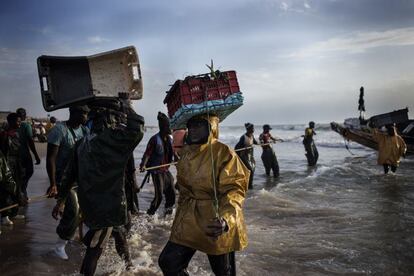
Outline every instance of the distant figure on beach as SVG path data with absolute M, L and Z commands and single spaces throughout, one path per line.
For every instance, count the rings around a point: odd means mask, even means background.
M 159 132 L 150 138 L 148 143 L 140 165 L 140 171 L 144 172 L 146 167 L 160 166 L 171 163 L 173 160 L 173 153 L 171 131 L 168 117 L 160 111 L 157 116 L 159 128 Z M 154 186 L 155 195 L 147 212 L 148 215 L 154 215 L 162 201 L 162 196 L 164 193 L 165 199 L 165 214 L 167 215 L 172 213 L 175 202 L 174 179 L 169 170 L 169 165 L 147 171 L 147 173 L 151 175 Z
M 0 133 L 0 147 L 3 154 L 7 161 L 7 164 L 11 172 L 13 179 L 15 183 L 15 195 L 11 195 L 8 197 L 8 201 L 11 205 L 16 203 L 20 200 L 20 196 L 24 198 L 24 194 L 22 194 L 22 186 L 23 170 L 21 162 L 21 147 L 19 135 L 19 131 L 21 120 L 17 113 L 10 113 L 7 117 L 7 128 Z M 3 219 L 3 223 L 8 225 L 12 225 L 14 223 L 9 219 L 23 219 L 26 217 L 23 215 L 18 215 L 18 208 L 14 208 L 2 214 Z
M 25 206 L 27 203 L 27 199 L 19 193 L 19 190 L 14 180 L 11 172 L 8 166 L 7 161 L 5 157 L 0 150 L 0 209 L 4 208 L 17 203 L 21 206 Z M 1 212 L 2 221 L 3 220 L 7 219 L 7 222 L 3 222 L 2 224 L 11 225 L 14 223 L 10 223 L 8 217 L 16 213 L 16 210 L 11 209 Z M 1 233 L 1 225 L 0 226 L 0 235 Z
M 190 119 L 187 123 L 188 132 L 187 143 L 183 148 L 177 166 L 177 181 L 180 193 L 178 205 L 169 240 L 160 255 L 158 262 L 164 275 L 188 275 L 187 268 L 196 251 L 200 251 L 208 255 L 210 265 L 215 275 L 235 275 L 236 270 L 235 251 L 243 250 L 247 245 L 247 235 L 243 215 L 243 204 L 248 187 L 249 171 L 243 164 L 232 149 L 218 140 L 218 125 L 219 119 L 215 116 L 199 115 Z
M 239 141 L 236 145 L 235 148 L 238 155 L 244 164 L 250 171 L 250 175 L 248 188 L 253 190 L 253 179 L 256 163 L 254 157 L 254 153 L 253 144 L 259 144 L 254 137 L 254 125 L 250 123 L 246 123 L 245 126 L 246 130 L 245 134 L 241 136 Z
M 271 143 L 274 143 L 278 141 L 283 142 L 283 140 L 278 138 L 273 137 L 270 132 L 271 128 L 270 125 L 266 124 L 264 125 L 263 126 L 263 132 L 260 134 L 259 139 L 260 143 L 266 145 L 262 145 L 262 153 L 261 158 L 263 162 L 265 169 L 266 175 L 269 176 L 272 169 L 273 173 L 274 178 L 275 177 L 279 177 L 279 166 L 277 158 L 272 146 L 271 147 Z
M 46 166 L 49 179 L 49 187 L 46 194 L 50 197 L 55 197 L 59 194 L 57 198 L 57 203 L 52 212 L 54 218 L 57 219 L 60 214 L 61 219 L 56 229 L 58 235 L 58 239 L 55 245 L 54 251 L 57 256 L 65 260 L 69 259 L 64 249 L 69 239 L 72 239 L 79 224 L 79 212 L 78 201 L 76 191 L 70 190 L 68 195 L 63 198 L 61 194 L 61 184 L 65 168 L 72 157 L 74 152 L 75 144 L 90 132 L 84 125 L 86 122 L 89 109 L 86 105 L 82 106 L 71 106 L 69 109 L 69 118 L 66 122 L 61 122 L 51 129 L 47 139 L 48 143 L 47 147 Z
M 79 206 L 82 211 L 83 222 L 89 229 L 82 241 L 87 248 L 81 268 L 80 273 L 86 275 L 94 275 L 99 259 L 111 234 L 115 240 L 115 248 L 124 261 L 128 269 L 132 266 L 126 236 L 126 226 L 128 222 L 125 190 L 125 167 L 132 153 L 143 137 L 144 118 L 137 115 L 128 101 L 124 98 L 122 106 L 119 111 L 106 108 L 100 108 L 93 114 L 91 125 L 91 133 L 84 137 L 76 146 L 74 155 L 69 163 L 62 180 L 62 194 L 67 194 L 76 182 L 79 201 Z
M 52 116 L 52 118 L 51 116 L 45 127 L 46 135 L 48 135 L 51 129 L 56 125 L 57 121 L 56 117 Z
M 315 166 L 318 160 L 319 154 L 313 139 L 313 136 L 317 134 L 314 130 L 315 126 L 315 124 L 313 121 L 309 122 L 309 127 L 305 129 L 305 134 L 303 140 L 303 144 L 305 148 L 307 160 L 308 162 L 308 166 Z
M 361 87 L 360 90 L 360 92 L 358 104 L 358 109 L 360 113 L 359 119 L 361 123 L 362 124 L 365 120 L 365 110 L 364 93 L 364 87 Z
M 395 173 L 400 162 L 400 158 L 405 156 L 407 148 L 406 144 L 402 137 L 398 135 L 394 125 L 386 125 L 386 133 L 379 132 L 377 129 L 374 129 L 373 134 L 373 138 L 378 144 L 378 165 L 382 165 L 384 169 L 384 174 L 388 174 L 389 170 Z
M 21 119 L 21 125 L 19 129 L 19 135 L 21 146 L 21 160 L 23 169 L 21 190 L 27 200 L 27 188 L 29 180 L 34 173 L 34 169 L 32 157 L 30 151 L 32 152 L 34 156 L 36 161 L 36 165 L 40 164 L 41 161 L 38 154 L 34 143 L 33 136 L 33 131 L 30 122 L 26 121 L 26 110 L 23 108 L 19 108 L 15 111 Z

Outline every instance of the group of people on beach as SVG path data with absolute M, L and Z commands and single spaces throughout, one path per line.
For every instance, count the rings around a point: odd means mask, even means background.
M 18 206 L 26 206 L 28 199 L 27 192 L 27 188 L 29 180 L 33 174 L 34 170 L 34 163 L 30 151 L 35 156 L 35 164 L 40 164 L 41 161 L 35 146 L 31 124 L 26 119 L 26 110 L 23 108 L 19 108 L 14 112 L 7 114 L 7 125 L 0 133 L 0 145 L 1 173 L 0 178 L 1 182 L 0 191 L 0 209 L 9 205 L 18 204 Z M 19 208 L 17 207 L 1 212 L 2 225 L 13 225 L 12 219 L 25 219 L 24 214 L 19 213 Z
M 52 213 L 55 218 L 61 218 L 56 231 L 58 235 L 55 252 L 61 259 L 68 259 L 65 249 L 66 242 L 73 237 L 81 220 L 87 234 L 82 235 L 86 250 L 80 271 L 83 275 L 94 275 L 98 261 L 109 238 L 114 237 L 116 251 L 124 261 L 127 268 L 132 267 L 126 236 L 131 227 L 131 216 L 138 211 L 139 206 L 134 198 L 139 190 L 135 177 L 133 151 L 143 137 L 144 129 L 144 119 L 135 113 L 127 99 L 122 99 L 117 103 L 104 106 L 100 105 L 76 106 L 70 107 L 70 116 L 68 121 L 57 124 L 48 136 L 47 167 L 50 183 L 47 193 L 50 197 L 57 197 L 57 203 Z M 213 271 L 216 275 L 235 275 L 234 252 L 243 249 L 247 244 L 246 230 L 243 218 L 242 206 L 247 190 L 250 173 L 232 149 L 218 141 L 218 117 L 213 115 L 205 116 L 195 116 L 188 121 L 185 141 L 179 151 L 174 151 L 168 117 L 162 113 L 158 113 L 158 119 L 160 131 L 150 139 L 139 167 L 141 172 L 148 171 L 154 183 L 155 197 L 147 211 L 147 215 L 154 215 L 161 203 L 163 193 L 166 198 L 165 214 L 171 214 L 175 201 L 175 187 L 179 192 L 179 200 L 169 240 L 159 256 L 159 266 L 165 275 L 188 275 L 186 269 L 194 253 L 198 250 L 207 254 Z M 177 160 L 177 184 L 174 188 L 174 179 L 167 167 L 173 160 Z
M 143 184 L 151 177 L 154 185 L 154 198 L 147 212 L 148 216 L 154 215 L 165 196 L 165 215 L 171 215 L 175 204 L 177 207 L 169 240 L 159 256 L 159 265 L 164 275 L 188 275 L 187 266 L 196 251 L 206 252 L 214 275 L 235 275 L 235 252 L 247 247 L 247 236 L 242 207 L 248 189 L 253 188 L 253 176 L 255 169 L 253 145 L 262 146 L 262 159 L 267 175 L 279 176 L 279 167 L 276 155 L 271 144 L 283 140 L 272 135 L 270 125 L 265 124 L 257 142 L 254 136 L 254 124 L 245 123 L 246 132 L 237 143 L 234 150 L 218 140 L 219 128 L 219 118 L 213 114 L 198 114 L 187 121 L 185 130 L 171 131 L 168 117 L 159 111 L 157 118 L 160 131 L 150 138 L 138 170 L 146 173 Z M 79 234 L 87 249 L 79 272 L 85 275 L 94 275 L 100 257 L 110 236 L 114 238 L 116 250 L 125 263 L 126 268 L 132 267 L 127 240 L 128 233 L 131 229 L 132 216 L 138 214 L 139 208 L 137 194 L 142 186 L 137 185 L 133 151 L 144 136 L 144 118 L 135 113 L 126 95 L 116 100 L 69 106 L 69 120 L 56 124 L 50 131 L 47 138 L 46 166 L 50 184 L 46 192 L 47 196 L 58 199 L 51 215 L 59 221 L 56 231 L 58 237 L 54 251 L 61 259 L 68 259 L 65 249 L 67 242 L 74 237 L 77 229 L 82 229 Z M 26 113 L 24 109 L 20 108 L 15 112 L 8 115 L 8 127 L 0 135 L 1 140 L 0 165 L 0 208 L 13 204 L 24 207 L 27 203 L 27 183 L 33 173 L 33 162 L 30 152 L 35 156 L 36 164 L 41 163 L 33 141 L 32 129 L 25 123 Z M 308 165 L 315 166 L 319 155 L 313 140 L 315 124 L 310 122 L 303 139 Z M 1 213 L 4 224 L 12 223 L 11 218 L 25 218 L 18 214 L 18 207 Z M 390 141 L 376 133 L 380 147 L 390 147 L 396 134 L 389 131 Z M 168 168 L 175 160 L 177 169 L 176 182 Z M 388 162 L 394 151 L 386 156 L 381 158 Z M 394 172 L 396 168 L 395 162 L 389 165 Z M 176 202 L 176 189 L 180 195 Z M 403 147 L 398 154 L 406 153 Z
M 244 164 L 250 170 L 249 189 L 253 189 L 253 178 L 256 165 L 253 148 L 254 145 L 258 145 L 262 147 L 262 153 L 261 157 L 265 170 L 266 175 L 269 176 L 271 171 L 276 179 L 280 174 L 278 161 L 274 150 L 271 144 L 278 142 L 284 142 L 284 140 L 273 136 L 270 132 L 271 128 L 269 124 L 263 125 L 263 131 L 259 137 L 259 143 L 254 136 L 254 125 L 250 123 L 245 123 L 246 133 L 241 136 L 235 147 L 235 150 Z M 319 157 L 318 151 L 314 142 L 313 137 L 316 133 L 314 129 L 316 124 L 312 121 L 311 121 L 308 128 L 306 128 L 304 136 L 302 135 L 308 163 L 309 166 L 315 166 Z

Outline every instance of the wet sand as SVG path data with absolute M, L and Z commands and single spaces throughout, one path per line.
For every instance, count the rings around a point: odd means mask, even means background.
M 78 275 L 80 266 L 85 252 L 85 248 L 79 241 L 75 240 L 70 241 L 66 247 L 66 251 L 69 257 L 67 261 L 59 259 L 52 251 L 58 236 L 55 231 L 58 222 L 52 218 L 51 213 L 55 203 L 55 199 L 44 199 L 30 203 L 24 210 L 18 212 L 26 215 L 26 220 L 15 220 L 13 226 L 2 226 L 2 234 L 0 234 L 0 276 L 48 275 Z M 45 193 L 49 184 L 46 169 L 46 143 L 36 143 L 36 147 L 42 163 L 34 166 L 34 173 L 28 185 L 28 192 L 29 198 L 41 195 Z M 142 210 L 146 210 L 151 200 L 151 194 L 146 192 L 140 194 L 140 203 Z M 136 176 L 140 184 L 142 180 L 142 175 Z M 97 275 L 108 274 L 104 272 L 100 272 L 98 267 Z M 74 239 L 78 238 L 78 232 Z M 113 254 L 108 252 L 106 255 Z M 149 273 L 151 276 L 155 273 Z
M 58 222 L 52 218 L 51 213 L 53 207 L 55 203 L 55 199 L 46 199 L 39 201 L 30 203 L 21 213 L 26 215 L 26 220 L 15 220 L 13 226 L 2 226 L 2 233 L 0 236 L 0 274 L 4 276 L 9 275 L 52 275 L 73 274 L 77 272 L 82 258 L 80 252 L 83 252 L 82 245 L 77 242 L 73 241 L 67 246 L 67 252 L 70 257 L 70 261 L 64 261 L 57 258 L 51 251 L 57 238 L 55 231 Z M 45 165 L 45 160 L 46 144 L 41 144 L 37 143 L 36 146 L 39 154 L 42 160 L 41 164 L 34 167 L 34 174 L 29 183 L 28 190 L 29 198 L 35 196 L 44 194 L 48 186 L 48 180 Z

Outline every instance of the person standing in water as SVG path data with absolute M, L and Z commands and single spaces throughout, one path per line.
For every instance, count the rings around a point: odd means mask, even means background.
M 305 133 L 304 137 L 303 142 L 305 148 L 307 160 L 309 166 L 315 166 L 318 160 L 319 154 L 313 139 L 313 136 L 317 134 L 314 130 L 315 126 L 315 124 L 312 120 L 310 123 L 309 121 L 309 127 L 305 129 Z
M 263 162 L 265 169 L 266 175 L 269 177 L 271 169 L 273 172 L 273 176 L 275 177 L 279 177 L 279 166 L 277 158 L 272 146 L 271 147 L 270 143 L 274 143 L 278 141 L 283 142 L 283 140 L 278 138 L 273 137 L 270 132 L 271 128 L 270 125 L 266 124 L 264 125 L 263 126 L 263 133 L 260 134 L 259 139 L 259 140 L 261 144 L 265 144 L 267 145 L 262 145 L 262 153 L 261 158 Z
M 160 166 L 168 164 L 172 162 L 174 153 L 173 151 L 172 144 L 171 131 L 168 117 L 160 111 L 157 116 L 159 127 L 159 132 L 151 137 L 148 143 L 140 165 L 140 171 L 144 172 L 146 167 Z M 154 215 L 161 203 L 163 193 L 165 197 L 165 214 L 167 215 L 172 214 L 174 204 L 175 204 L 174 178 L 169 170 L 169 166 L 165 166 L 160 168 L 151 170 L 146 173 L 152 174 L 151 175 L 154 186 L 155 195 L 150 207 L 147 211 L 147 215 Z
M 384 170 L 384 174 L 388 174 L 389 170 L 395 173 L 400 162 L 400 158 L 405 156 L 407 148 L 406 144 L 402 137 L 397 134 L 396 130 L 394 125 L 387 125 L 386 128 L 387 132 L 385 133 L 380 132 L 376 129 L 374 129 L 373 136 L 374 140 L 378 143 L 378 164 L 383 166 Z
M 248 188 L 253 190 L 253 178 L 256 165 L 255 159 L 254 158 L 254 154 L 253 145 L 255 144 L 259 144 L 254 137 L 254 125 L 250 123 L 246 123 L 245 126 L 246 130 L 245 134 L 241 136 L 239 142 L 236 144 L 235 149 L 240 151 L 236 152 L 244 164 L 250 171 L 250 175 Z
M 243 164 L 232 149 L 218 140 L 218 126 L 219 118 L 215 116 L 200 115 L 190 119 L 187 123 L 188 131 L 187 142 L 182 149 L 180 159 L 177 165 L 177 181 L 180 193 L 178 205 L 169 240 L 162 251 L 158 262 L 163 274 L 168 276 L 177 275 L 189 275 L 186 269 L 196 251 L 200 251 L 207 254 L 214 275 L 235 275 L 236 271 L 235 264 L 235 252 L 244 249 L 247 245 L 247 235 L 243 215 L 243 204 L 248 187 L 249 171 Z

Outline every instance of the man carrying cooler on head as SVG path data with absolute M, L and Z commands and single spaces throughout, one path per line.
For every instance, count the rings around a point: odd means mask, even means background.
M 98 260 L 102 253 L 107 241 L 111 235 L 115 237 L 115 246 L 118 253 L 124 260 L 127 267 L 132 266 L 127 245 L 124 227 L 127 223 L 127 211 L 125 191 L 125 167 L 133 151 L 143 137 L 144 119 L 135 112 L 126 100 L 121 109 L 122 113 L 116 110 L 106 109 L 96 112 L 92 120 L 91 133 L 82 139 L 76 146 L 74 155 L 65 171 L 62 181 L 62 188 L 60 192 L 63 196 L 77 183 L 77 192 L 79 199 L 79 204 L 82 214 L 83 222 L 89 229 L 82 241 L 87 247 L 80 272 L 85 275 L 94 275 Z
M 190 261 L 197 250 L 207 254 L 213 271 L 215 275 L 235 275 L 235 252 L 244 249 L 247 245 L 247 236 L 244 222 L 242 206 L 247 192 L 250 172 L 239 159 L 233 149 L 218 141 L 218 117 L 202 115 L 191 118 L 187 123 L 188 131 L 187 142 L 182 149 L 180 159 L 177 165 L 177 181 L 180 193 L 178 205 L 171 232 L 170 238 L 159 258 L 159 265 L 165 275 L 189 275 L 186 269 Z

